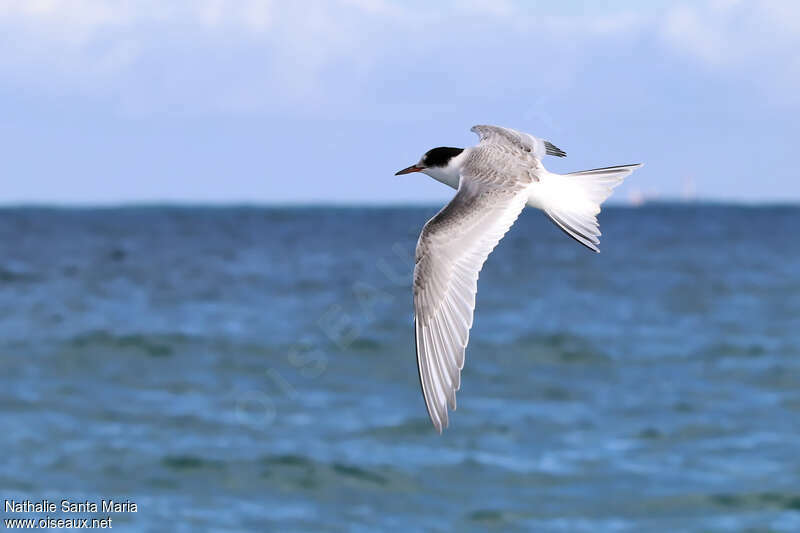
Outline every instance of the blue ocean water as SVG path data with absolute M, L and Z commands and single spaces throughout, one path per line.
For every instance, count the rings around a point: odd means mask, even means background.
M 116 531 L 434 531 L 655 532 L 800 532 L 800 208 L 655 205 L 636 209 L 608 208 L 601 215 L 603 253 L 595 256 L 567 238 L 538 212 L 526 211 L 487 262 L 480 279 L 476 313 L 457 409 L 442 437 L 429 424 L 419 389 L 414 351 L 410 282 L 416 237 L 433 208 L 238 208 L 0 209 L 0 450 L 0 497 L 15 500 L 133 501 L 138 512 L 112 514 Z M 40 517 L 44 514 L 4 512 L 3 517 Z

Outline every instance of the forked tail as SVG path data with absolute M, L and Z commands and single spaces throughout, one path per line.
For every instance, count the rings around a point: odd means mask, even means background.
M 540 177 L 540 181 L 532 186 L 528 205 L 542 209 L 556 225 L 572 238 L 593 251 L 599 253 L 599 238 L 601 234 L 596 216 L 601 210 L 601 205 L 610 195 L 615 187 L 643 164 L 633 164 L 580 171 L 562 175 L 550 173 Z

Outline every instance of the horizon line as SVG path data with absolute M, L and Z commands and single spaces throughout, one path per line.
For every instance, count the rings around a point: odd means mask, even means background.
M 135 200 L 131 201 L 68 202 L 41 201 L 0 202 L 0 210 L 48 209 L 57 210 L 96 210 L 174 208 L 178 209 L 197 208 L 222 209 L 246 208 L 255 209 L 368 208 L 381 209 L 418 208 L 441 208 L 448 202 L 380 202 L 292 201 L 281 202 L 255 201 L 210 201 L 174 200 Z M 755 201 L 724 199 L 703 199 L 685 200 L 678 198 L 665 198 L 637 203 L 622 201 L 610 201 L 603 205 L 603 209 L 610 208 L 637 209 L 652 206 L 683 206 L 776 207 L 800 207 L 800 200 L 765 200 Z

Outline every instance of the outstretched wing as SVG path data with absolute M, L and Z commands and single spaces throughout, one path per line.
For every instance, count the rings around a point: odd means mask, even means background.
M 502 164 L 483 170 L 467 165 L 462 172 L 458 192 L 448 205 L 425 224 L 417 245 L 414 279 L 415 334 L 419 376 L 429 416 L 439 433 L 448 425 L 447 404 L 452 409 L 456 408 L 455 392 L 460 388 L 460 372 L 463 367 L 465 351 L 472 322 L 479 273 L 488 256 L 515 221 L 524 207 L 528 197 L 527 186 L 530 182 L 528 174 L 513 176 L 496 171 Z
M 518 151 L 525 153 L 530 153 L 540 160 L 546 155 L 550 155 L 560 157 L 567 157 L 565 152 L 548 141 L 535 137 L 529 134 L 512 129 L 498 126 L 486 125 L 475 125 L 470 130 L 478 134 L 481 143 L 488 143 L 504 145 Z

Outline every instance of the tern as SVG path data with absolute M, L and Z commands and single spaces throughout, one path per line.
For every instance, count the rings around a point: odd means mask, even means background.
M 453 199 L 424 225 L 416 247 L 413 283 L 415 340 L 419 378 L 429 417 L 438 432 L 449 425 L 448 408 L 456 410 L 456 392 L 459 388 L 474 311 L 479 273 L 491 252 L 514 223 L 526 205 L 540 209 L 566 234 L 590 250 L 598 252 L 600 231 L 596 216 L 614 188 L 642 164 L 615 166 L 562 174 L 548 172 L 541 163 L 544 156 L 566 157 L 566 153 L 550 142 L 513 129 L 488 125 L 477 125 L 470 129 L 479 136 L 479 144 L 468 148 L 438 147 L 427 151 L 417 163 L 397 172 L 396 175 L 421 172 L 457 190 Z

